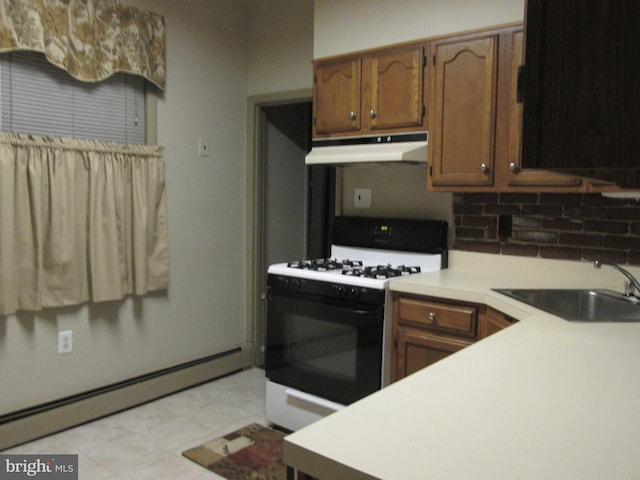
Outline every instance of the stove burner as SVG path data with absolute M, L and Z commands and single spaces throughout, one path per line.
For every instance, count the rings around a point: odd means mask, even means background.
M 296 261 L 287 263 L 288 268 L 293 268 L 309 270 L 322 271 L 339 270 L 343 268 L 343 263 L 338 261 L 334 259 L 317 259 Z
M 346 259 L 348 260 L 343 260 L 342 262 L 344 266 L 352 267 L 361 267 L 363 266 L 363 262 L 360 260 L 350 260 Z
M 371 266 L 359 268 L 354 268 L 350 270 L 345 270 L 341 273 L 345 275 L 362 277 L 380 279 L 390 278 L 408 274 L 420 273 L 421 269 L 419 266 L 403 266 L 380 265 L 376 266 Z

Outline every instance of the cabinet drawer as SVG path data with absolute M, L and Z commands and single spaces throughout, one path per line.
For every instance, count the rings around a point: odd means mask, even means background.
M 465 335 L 472 337 L 476 337 L 478 309 L 476 306 L 443 303 L 402 296 L 398 298 L 398 321 L 401 323 L 407 323 L 435 330 L 443 330 Z

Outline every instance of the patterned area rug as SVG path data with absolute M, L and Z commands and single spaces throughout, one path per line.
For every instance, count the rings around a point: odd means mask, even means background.
M 182 455 L 215 473 L 229 480 L 286 480 L 286 468 L 282 462 L 282 440 L 285 434 L 258 424 L 254 423 L 197 447 L 184 451 Z

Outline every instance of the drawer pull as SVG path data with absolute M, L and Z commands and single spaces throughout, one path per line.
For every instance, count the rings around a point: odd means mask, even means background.
M 433 321 L 434 323 L 436 320 L 436 313 L 434 312 L 430 312 L 428 315 L 429 320 Z

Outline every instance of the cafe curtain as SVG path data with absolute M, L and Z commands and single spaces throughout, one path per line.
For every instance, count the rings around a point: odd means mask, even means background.
M 19 310 L 39 310 L 43 308 L 120 299 L 127 295 L 139 295 L 168 288 L 168 254 L 167 217 L 162 146 L 128 146 L 92 141 L 33 136 L 21 134 L 0 134 L 0 314 L 9 314 Z
M 165 28 L 163 16 L 120 5 L 116 0 L 0 0 L 0 52 L 25 50 L 41 52 L 53 64 L 65 70 L 76 79 L 91 82 L 103 80 L 118 72 L 140 75 L 164 90 L 165 83 Z

